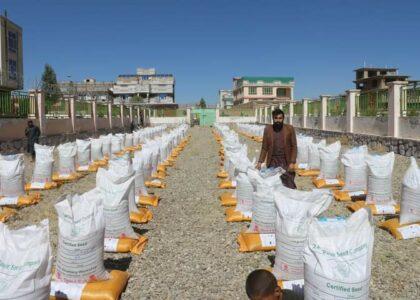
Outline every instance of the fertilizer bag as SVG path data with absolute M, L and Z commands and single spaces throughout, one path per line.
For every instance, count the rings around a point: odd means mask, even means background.
M 402 183 L 401 209 L 400 216 L 400 224 L 416 223 L 420 222 L 420 169 L 418 166 L 414 157 L 410 157 L 410 165 L 403 178 Z
M 16 230 L 12 230 L 2 223 L 0 225 L 0 299 L 17 300 L 48 299 L 50 289 L 52 258 L 49 237 L 49 224 L 47 218 L 38 225 L 30 226 Z
M 76 139 L 77 151 L 77 165 L 80 166 L 89 166 L 91 159 L 91 141 L 87 140 L 84 140 Z
M 100 139 L 91 139 L 91 161 L 99 161 L 103 159 L 102 144 L 102 140 Z
M 55 206 L 58 216 L 59 233 L 56 269 L 55 277 L 57 281 L 73 283 L 83 283 L 96 281 L 107 280 L 109 276 L 103 264 L 105 222 L 101 193 L 95 189 L 82 195 L 68 195 L 63 197 Z
M 319 170 L 320 168 L 320 163 L 321 165 L 320 159 L 319 148 L 321 147 L 325 147 L 326 145 L 326 140 L 324 139 L 319 142 L 320 143 L 315 143 L 313 142 L 308 145 L 308 168 L 312 170 Z
M 296 159 L 298 164 L 308 164 L 309 158 L 309 146 L 312 142 L 314 137 L 299 135 L 297 137 L 297 150 L 298 148 L 297 155 L 297 159 Z
M 108 134 L 110 135 L 100 136 L 100 140 L 102 141 L 102 154 L 109 157 L 111 154 L 111 142 L 112 134 Z
M 340 153 L 341 145 L 340 140 L 334 143 L 324 147 L 319 147 L 320 155 L 320 162 L 321 160 L 320 169 L 320 173 L 319 178 L 326 179 L 333 179 L 337 178 L 339 169 L 339 160 L 338 160 Z
M 75 157 L 77 153 L 77 147 L 75 143 L 71 142 L 63 144 L 60 144 L 57 148 L 59 156 L 59 163 L 58 174 L 61 175 L 66 175 L 71 174 L 75 172 Z
M 392 176 L 395 156 L 393 152 L 382 155 L 366 155 L 366 161 L 368 168 L 368 178 L 366 204 L 370 204 L 391 205 L 395 204 L 393 199 L 392 186 Z
M 0 196 L 11 197 L 21 196 L 25 194 L 24 187 L 24 162 L 22 153 L 15 155 L 0 156 Z
M 32 179 L 32 183 L 43 183 L 52 182 L 52 176 L 54 159 L 53 156 L 54 146 L 46 146 L 35 144 L 36 159 Z
M 357 191 L 365 191 L 367 188 L 367 173 L 366 156 L 368 152 L 367 146 L 363 146 L 357 147 L 347 150 L 342 156 L 341 162 L 343 163 L 344 167 L 345 181 L 345 185 L 343 189 L 350 192 Z
M 290 280 L 303 279 L 304 275 L 303 256 L 303 252 L 304 244 L 307 238 L 309 224 L 314 216 L 318 216 L 326 210 L 327 210 L 332 200 L 332 195 L 328 192 L 318 190 L 314 190 L 310 192 L 295 190 L 280 186 L 275 189 L 274 194 L 277 215 L 276 220 L 276 230 L 275 234 L 276 240 L 276 254 L 273 272 L 277 279 L 286 280 Z
M 373 221 L 370 210 L 363 208 L 354 213 L 347 219 L 340 218 L 328 219 L 313 219 L 309 226 L 308 233 L 308 237 L 306 241 L 303 254 L 304 262 L 304 295 L 305 299 L 368 299 L 369 295 L 369 286 L 371 271 L 371 265 L 374 237 L 374 228 Z

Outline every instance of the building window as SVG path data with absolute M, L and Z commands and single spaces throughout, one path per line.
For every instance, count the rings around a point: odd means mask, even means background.
M 11 53 L 12 52 L 16 53 L 18 49 L 17 33 L 16 32 L 8 31 L 8 49 Z
M 372 87 L 375 88 L 378 86 L 378 81 L 377 80 L 373 80 L 372 83 Z
M 9 59 L 8 67 L 9 79 L 13 80 L 17 80 L 17 64 L 15 60 Z
M 249 87 L 249 91 L 248 94 L 251 95 L 256 95 L 257 93 L 257 87 Z
M 272 92 L 272 87 L 263 87 L 263 95 L 272 95 L 273 91 Z
M 284 88 L 278 88 L 276 92 L 277 97 L 286 97 L 287 94 L 287 90 Z

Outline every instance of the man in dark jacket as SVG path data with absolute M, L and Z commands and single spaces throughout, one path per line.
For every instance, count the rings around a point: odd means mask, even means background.
M 264 132 L 261 153 L 256 167 L 260 170 L 262 162 L 266 162 L 267 167 L 281 167 L 288 172 L 281 176 L 282 184 L 289 188 L 296 189 L 296 186 L 294 181 L 295 175 L 295 167 L 297 152 L 297 144 L 295 131 L 292 125 L 284 124 L 284 112 L 279 109 L 275 109 L 272 113 L 273 121 L 273 125 L 266 125 Z
M 38 127 L 33 124 L 33 121 L 29 120 L 27 123 L 28 127 L 25 130 L 25 135 L 27 138 L 27 152 L 31 154 L 33 161 L 35 158 L 35 153 L 34 144 L 39 142 L 40 130 Z

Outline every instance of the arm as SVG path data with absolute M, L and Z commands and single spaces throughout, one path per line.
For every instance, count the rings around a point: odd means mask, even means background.
M 267 130 L 267 125 L 264 130 L 262 145 L 260 156 L 258 162 L 260 164 L 264 162 L 266 158 L 268 149 L 268 145 Z
M 297 145 L 296 134 L 293 126 L 291 126 L 291 147 L 290 145 L 291 151 L 291 163 L 295 164 L 296 163 L 297 153 Z
M 25 135 L 27 138 L 29 134 L 29 130 L 27 127 L 25 130 Z
M 38 139 L 40 136 L 40 130 L 37 126 L 36 128 L 35 137 Z

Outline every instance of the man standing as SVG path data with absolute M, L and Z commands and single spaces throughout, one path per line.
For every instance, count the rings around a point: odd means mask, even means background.
M 287 171 L 281 178 L 283 185 L 292 189 L 297 189 L 294 181 L 295 175 L 295 167 L 297 152 L 297 146 L 295 130 L 292 125 L 284 124 L 284 112 L 279 109 L 275 109 L 272 113 L 273 125 L 266 125 L 264 132 L 261 152 L 259 160 L 257 164 L 257 169 L 261 169 L 261 165 L 265 160 L 267 167 L 280 167 Z
M 40 130 L 38 127 L 33 124 L 33 121 L 29 120 L 27 123 L 28 126 L 25 130 L 25 135 L 27 138 L 27 152 L 31 154 L 33 161 L 35 158 L 35 153 L 34 144 L 39 142 Z

